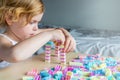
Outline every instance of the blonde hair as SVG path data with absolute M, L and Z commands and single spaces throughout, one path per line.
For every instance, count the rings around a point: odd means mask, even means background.
M 21 17 L 25 16 L 27 20 L 26 23 L 28 23 L 31 19 L 32 17 L 38 14 L 43 13 L 44 9 L 43 2 L 40 0 L 0 0 L 0 26 L 8 26 L 7 21 L 6 23 L 5 16 L 7 15 L 11 15 L 9 16 L 11 20 L 15 22 L 16 21 L 18 21 Z

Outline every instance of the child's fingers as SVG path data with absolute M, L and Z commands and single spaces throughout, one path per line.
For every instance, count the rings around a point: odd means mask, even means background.
M 67 47 L 67 52 L 74 51 L 76 47 L 76 43 L 74 39 L 72 39 L 69 44 L 68 49 Z
M 74 50 L 74 48 L 73 45 L 69 52 L 73 52 Z
M 65 39 L 63 38 L 59 40 L 61 41 L 60 44 L 60 45 L 64 45 L 65 43 Z
M 70 40 L 68 38 L 65 42 L 65 52 L 66 52 L 69 46 Z
M 70 52 L 74 50 L 74 42 L 71 40 L 69 44 L 69 46 L 67 50 L 67 52 Z
M 72 50 L 73 46 L 73 44 L 71 40 L 70 39 L 69 47 L 68 45 L 67 52 L 70 52 Z
M 71 52 L 75 50 L 76 48 L 76 43 L 73 42 L 72 47 L 71 51 L 70 49 Z

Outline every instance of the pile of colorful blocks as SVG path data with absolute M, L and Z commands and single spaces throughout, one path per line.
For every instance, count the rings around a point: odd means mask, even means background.
M 68 66 L 66 66 L 56 65 L 55 67 L 47 69 L 40 71 L 35 70 L 35 69 L 31 71 L 27 72 L 27 75 L 23 77 L 23 80 L 120 80 L 120 62 L 119 62 L 113 58 L 109 57 L 105 58 L 104 57 L 100 57 L 97 55 L 90 55 L 83 57 L 84 56 L 79 56 L 71 61 L 70 61 Z

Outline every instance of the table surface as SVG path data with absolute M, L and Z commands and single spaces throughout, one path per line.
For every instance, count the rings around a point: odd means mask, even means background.
M 51 55 L 51 60 L 52 58 L 51 63 L 47 63 L 43 60 L 46 60 L 44 58 L 45 54 L 38 54 L 40 55 L 36 55 L 24 61 L 17 63 L 11 63 L 13 64 L 5 68 L 1 69 L 0 70 L 0 80 L 22 80 L 22 77 L 25 76 L 25 73 L 33 69 L 34 68 L 40 70 L 47 68 L 53 67 L 58 64 L 60 64 L 59 61 L 57 61 L 55 57 L 53 56 L 55 55 Z M 76 53 L 71 53 L 73 52 L 67 54 L 67 62 L 71 61 L 72 59 L 77 57 L 79 55 Z

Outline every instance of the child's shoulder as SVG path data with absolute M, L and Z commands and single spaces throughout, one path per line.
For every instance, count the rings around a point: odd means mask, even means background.
M 3 46 L 11 46 L 12 45 L 10 41 L 3 36 L 0 35 L 0 45 Z

